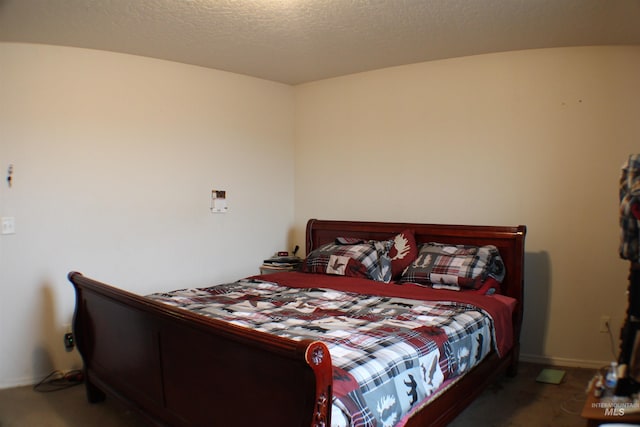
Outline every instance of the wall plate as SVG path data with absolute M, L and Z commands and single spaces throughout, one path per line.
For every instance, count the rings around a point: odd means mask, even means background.
M 1 232 L 3 235 L 10 234 L 14 234 L 15 232 L 15 218 L 13 217 L 2 217 L 1 224 Z

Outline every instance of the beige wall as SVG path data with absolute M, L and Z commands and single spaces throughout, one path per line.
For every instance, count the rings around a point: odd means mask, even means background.
M 65 354 L 62 343 L 65 324 L 71 323 L 75 297 L 65 275 L 72 269 L 139 293 L 210 284 L 258 273 L 262 259 L 285 247 L 293 219 L 293 87 L 234 74 L 141 57 L 70 48 L 0 43 L 0 216 L 15 216 L 17 234 L 0 236 L 0 388 L 35 381 L 54 368 L 66 369 L 79 362 L 76 352 Z M 210 214 L 210 191 L 215 188 L 228 191 L 230 213 Z M 5 175 L 9 163 L 14 165 L 14 187 L 6 186 Z
M 293 87 L 237 75 L 153 59 L 80 49 L 0 43 L 0 216 L 15 216 L 17 234 L 0 237 L 0 388 L 33 381 L 54 368 L 66 369 L 79 363 L 77 352 L 65 353 L 60 338 L 73 313 L 73 293 L 65 275 L 73 269 L 140 293 L 219 282 L 253 274 L 265 254 L 303 242 L 304 224 L 309 217 L 430 222 L 527 225 L 527 284 L 523 352 L 528 359 L 593 366 L 611 358 L 607 334 L 598 333 L 599 316 L 611 314 L 616 338 L 625 307 L 626 263 L 618 259 L 617 188 L 620 167 L 629 153 L 639 151 L 640 129 L 640 47 L 573 48 L 502 53 L 404 66 Z M 228 190 L 231 212 L 223 216 L 209 213 L 209 194 L 212 188 Z M 14 164 L 14 186 L 8 189 L 4 175 L 9 164 Z
M 590 366 L 612 359 L 608 334 L 598 333 L 600 315 L 611 315 L 616 339 L 626 307 L 625 293 L 628 264 L 617 257 L 618 235 L 617 192 L 621 166 L 630 153 L 640 151 L 640 47 L 589 47 L 510 52 L 408 65 L 296 86 L 296 239 L 301 241 L 305 221 L 310 217 L 335 219 L 389 220 L 418 222 L 527 225 L 526 306 L 522 339 L 524 358 Z

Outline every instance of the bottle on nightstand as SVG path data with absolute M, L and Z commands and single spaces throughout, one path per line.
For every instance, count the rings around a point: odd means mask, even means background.
M 618 366 L 616 362 L 611 362 L 610 366 L 607 371 L 605 377 L 605 386 L 607 390 L 609 395 L 614 395 L 615 393 L 618 381 Z

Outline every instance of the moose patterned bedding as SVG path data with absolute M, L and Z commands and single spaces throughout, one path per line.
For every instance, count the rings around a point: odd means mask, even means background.
M 506 298 L 429 289 L 407 284 L 399 285 L 376 283 L 366 279 L 341 277 L 337 278 L 305 273 L 286 273 L 245 279 L 230 283 L 204 288 L 179 290 L 148 295 L 155 300 L 238 325 L 297 340 L 310 339 L 323 341 L 329 349 L 333 366 L 333 391 L 332 426 L 402 426 L 412 412 L 422 407 L 458 378 L 470 370 L 492 351 L 503 353 L 510 348 L 512 306 L 504 302 Z

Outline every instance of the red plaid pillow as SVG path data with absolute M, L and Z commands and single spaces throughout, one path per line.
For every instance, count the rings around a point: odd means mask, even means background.
M 335 242 L 324 245 L 312 251 L 305 260 L 303 266 L 303 272 L 319 273 L 367 278 L 378 281 L 389 283 L 392 277 L 391 270 L 391 263 L 388 254 L 392 241 L 370 241 L 359 243 L 363 240 L 356 240 L 352 241 L 348 238 L 338 238 Z
M 501 283 L 505 275 L 505 268 L 496 246 L 490 245 L 480 247 L 457 245 L 447 245 L 436 243 L 427 243 L 422 246 L 416 259 L 404 272 L 399 281 L 403 283 L 410 282 L 440 288 L 458 290 L 465 288 L 480 289 L 486 280 L 490 277 Z

